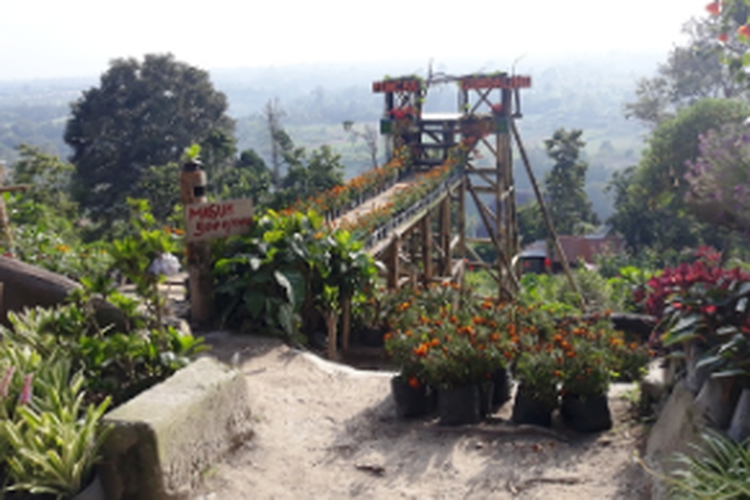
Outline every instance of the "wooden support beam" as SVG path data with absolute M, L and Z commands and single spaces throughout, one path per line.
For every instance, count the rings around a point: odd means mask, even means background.
M 489 234 L 492 240 L 493 244 L 497 250 L 500 263 L 500 267 L 499 274 L 502 275 L 503 267 L 510 279 L 515 289 L 521 288 L 517 278 L 514 273 L 510 272 L 509 264 L 501 246 L 493 231 L 489 231 Z M 477 194 L 470 190 L 469 191 L 478 207 L 483 207 L 478 211 L 484 223 L 487 228 L 492 228 L 486 214 L 485 210 L 488 210 L 479 199 Z
M 396 236 L 392 240 L 389 246 L 390 247 L 386 255 L 388 272 L 387 283 L 388 289 L 395 290 L 399 290 L 399 281 L 398 279 L 400 267 L 400 261 L 399 257 L 401 242 L 400 236 Z
M 422 281 L 425 286 L 430 283 L 433 273 L 432 246 L 432 222 L 431 213 L 429 210 L 423 218 L 421 226 L 422 240 L 422 250 L 423 272 Z
M 440 271 L 442 275 L 448 275 L 450 271 L 452 251 L 451 240 L 451 219 L 450 198 L 446 197 L 440 205 L 440 245 L 442 249 L 442 255 Z

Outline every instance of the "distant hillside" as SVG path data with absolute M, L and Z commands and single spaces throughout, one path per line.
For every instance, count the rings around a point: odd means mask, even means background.
M 539 179 L 550 165 L 544 154 L 543 140 L 559 127 L 584 129 L 585 155 L 590 164 L 587 189 L 599 214 L 605 217 L 611 209 L 601 190 L 614 170 L 638 162 L 645 129 L 623 117 L 623 104 L 633 98 L 637 79 L 652 74 L 661 56 L 653 54 L 615 54 L 606 56 L 541 59 L 528 56 L 517 61 L 517 73 L 532 75 L 534 87 L 522 93 L 523 118 L 518 124 Z M 238 120 L 237 137 L 240 149 L 254 148 L 263 155 L 268 155 L 268 139 L 260 111 L 269 99 L 278 98 L 286 114 L 283 122 L 295 142 L 308 148 L 330 143 L 343 157 L 350 177 L 369 167 L 368 156 L 364 143 L 355 140 L 343 130 L 342 123 L 349 119 L 361 127 L 368 124 L 376 127 L 383 108 L 382 96 L 371 94 L 371 82 L 389 75 L 417 74 L 427 76 L 429 61 L 363 65 L 314 65 L 252 69 L 216 70 L 211 72 L 215 86 L 227 95 L 230 105 L 229 113 Z M 69 153 L 61 138 L 71 102 L 78 98 L 82 91 L 97 83 L 98 78 L 70 79 L 0 82 L 0 160 L 14 161 L 13 146 L 23 142 L 41 146 L 64 157 Z M 509 70 L 508 62 L 462 60 L 435 63 L 432 69 L 458 75 L 484 71 Z M 455 88 L 431 88 L 426 107 L 432 111 L 456 111 Z M 525 173 L 517 166 L 516 181 L 520 190 L 529 188 Z

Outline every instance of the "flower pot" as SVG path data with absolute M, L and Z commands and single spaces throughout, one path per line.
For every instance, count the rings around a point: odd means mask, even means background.
M 382 328 L 365 327 L 359 330 L 359 339 L 362 345 L 369 347 L 383 347 L 384 343 L 384 332 Z
M 705 415 L 709 422 L 717 429 L 724 430 L 728 428 L 732 420 L 735 407 L 740 396 L 741 385 L 734 379 L 728 378 L 709 378 L 703 385 L 695 400 L 697 404 L 705 409 Z
M 105 495 L 104 490 L 98 474 L 96 474 L 90 484 L 73 498 L 73 500 L 105 500 Z
M 484 417 L 493 413 L 494 403 L 494 384 L 491 379 L 487 381 L 479 384 L 480 398 L 480 415 Z
M 711 374 L 711 369 L 709 365 L 697 367 L 697 363 L 701 360 L 706 351 L 704 348 L 693 342 L 688 344 L 685 349 L 686 374 L 685 381 L 686 387 L 696 395 L 700 392 L 704 384 Z
M 547 402 L 540 401 L 530 396 L 521 384 L 516 392 L 511 419 L 515 424 L 529 424 L 543 426 L 547 427 L 551 426 L 551 417 L 554 407 Z
M 561 414 L 567 425 L 578 432 L 598 432 L 610 429 L 612 425 L 611 415 L 606 394 L 601 394 L 585 396 L 570 394 L 566 394 L 562 397 L 561 408 Z
M 392 377 L 391 382 L 392 393 L 396 406 L 396 411 L 398 416 L 404 418 L 423 416 L 431 413 L 435 410 L 436 404 L 436 393 L 431 389 L 424 385 L 415 388 L 409 385 L 408 382 L 400 377 Z
M 450 388 L 442 388 L 438 390 L 438 403 L 439 425 L 452 425 L 473 424 L 481 421 L 480 404 L 480 387 L 477 385 L 468 385 Z
M 507 367 L 494 372 L 492 375 L 493 388 L 492 401 L 493 410 L 496 411 L 506 402 L 511 398 L 511 381 Z
M 750 388 L 744 388 L 742 391 L 734 411 L 732 419 L 729 428 L 728 434 L 735 442 L 740 443 L 744 442 L 750 438 Z

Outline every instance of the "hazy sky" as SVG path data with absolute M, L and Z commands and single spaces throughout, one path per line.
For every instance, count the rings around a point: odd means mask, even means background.
M 145 54 L 171 52 L 180 60 L 205 69 L 324 62 L 380 61 L 434 58 L 435 62 L 462 57 L 506 60 L 509 66 L 517 56 L 533 57 L 564 53 L 621 50 L 668 52 L 671 46 L 681 40 L 680 28 L 690 17 L 705 15 L 704 6 L 710 0 L 453 0 L 377 0 L 252 0 L 236 1 L 216 0 L 200 2 L 165 0 L 0 0 L 0 80 L 98 75 L 107 69 L 109 60 L 120 57 L 141 57 Z

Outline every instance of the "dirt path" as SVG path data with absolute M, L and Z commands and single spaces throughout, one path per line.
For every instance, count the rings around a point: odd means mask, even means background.
M 256 422 L 254 437 L 226 462 L 206 472 L 206 485 L 192 500 L 259 499 L 504 499 L 509 498 L 559 500 L 610 499 L 649 499 L 647 481 L 631 457 L 642 437 L 643 428 L 628 418 L 628 404 L 622 387 L 614 387 L 611 403 L 615 425 L 612 431 L 592 436 L 576 435 L 559 426 L 548 432 L 509 425 L 510 406 L 508 402 L 489 422 L 476 426 L 452 428 L 438 427 L 433 420 L 397 420 L 389 389 L 389 373 L 358 370 L 323 360 L 312 354 L 293 350 L 273 340 L 215 334 L 206 337 L 215 347 L 211 354 L 226 361 L 233 358 L 247 376 L 249 395 Z

